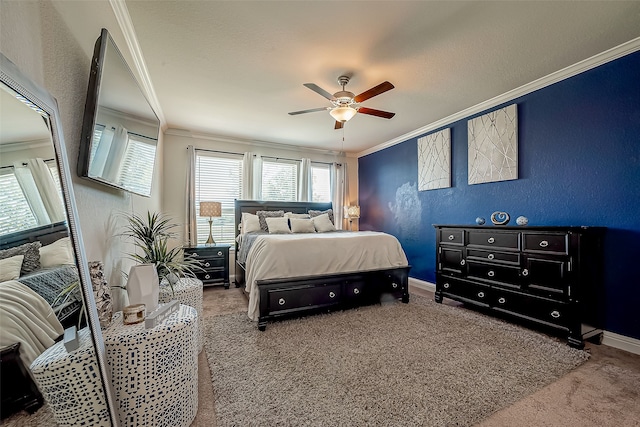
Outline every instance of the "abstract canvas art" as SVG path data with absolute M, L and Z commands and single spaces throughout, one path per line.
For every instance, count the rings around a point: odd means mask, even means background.
M 474 184 L 518 179 L 517 113 L 517 107 L 515 103 L 506 107 L 491 112 L 468 121 L 468 184 Z
M 443 188 L 447 188 L 451 186 L 451 150 L 450 127 L 418 139 L 418 190 L 423 191 Z

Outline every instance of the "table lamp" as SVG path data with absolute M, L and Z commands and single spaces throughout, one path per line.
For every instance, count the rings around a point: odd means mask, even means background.
M 356 219 L 360 218 L 360 207 L 356 205 L 352 206 L 348 206 L 344 208 L 344 217 L 348 219 L 349 219 L 349 227 L 351 232 L 352 230 L 352 223 L 354 219 Z
M 221 203 L 213 201 L 201 201 L 200 204 L 200 209 L 199 216 L 205 217 L 209 217 L 209 236 L 206 242 L 207 245 L 214 244 L 215 246 L 215 242 L 212 236 L 212 217 L 221 217 Z

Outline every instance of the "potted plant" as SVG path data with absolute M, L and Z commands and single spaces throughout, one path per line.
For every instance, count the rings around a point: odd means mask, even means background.
M 126 215 L 127 223 L 124 228 L 122 235 L 133 239 L 135 249 L 133 253 L 127 254 L 129 258 L 140 263 L 155 265 L 158 276 L 161 282 L 165 278 L 173 290 L 173 286 L 180 277 L 195 277 L 195 270 L 203 270 L 200 261 L 191 255 L 185 254 L 181 245 L 169 249 L 168 240 L 176 238 L 176 233 L 172 230 L 178 225 L 171 222 L 170 218 L 163 214 L 148 211 L 146 217 L 134 213 Z

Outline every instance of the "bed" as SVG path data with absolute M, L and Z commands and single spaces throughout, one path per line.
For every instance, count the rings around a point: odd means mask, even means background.
M 31 362 L 43 351 L 61 338 L 65 328 L 78 324 L 83 305 L 80 292 L 72 292 L 65 298 L 58 297 L 62 291 L 79 280 L 78 273 L 65 221 L 0 236 L 0 259 L 3 263 L 3 279 L 0 284 L 0 316 L 2 320 L 0 339 L 2 358 L 2 418 L 20 409 L 24 409 L 33 412 L 42 405 L 42 397 L 27 370 Z M 16 254 L 21 255 L 15 266 L 5 263 L 15 258 Z M 14 269 L 9 280 L 5 277 L 9 268 Z
M 259 330 L 264 331 L 269 321 L 283 318 L 304 316 L 314 313 L 345 309 L 399 299 L 406 304 L 409 300 L 408 277 L 410 267 L 400 244 L 395 237 L 385 233 L 366 231 L 362 232 L 336 231 L 316 233 L 271 234 L 262 230 L 246 233 L 241 232 L 243 214 L 255 214 L 259 211 L 280 211 L 289 212 L 294 216 L 314 211 L 317 216 L 332 208 L 331 203 L 308 202 L 277 202 L 246 200 L 235 200 L 236 248 L 235 279 L 236 287 L 243 287 L 249 299 L 248 317 L 257 322 Z M 340 221 L 342 216 L 336 215 L 336 221 Z

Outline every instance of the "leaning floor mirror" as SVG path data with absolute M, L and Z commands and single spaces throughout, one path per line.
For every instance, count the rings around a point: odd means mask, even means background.
M 87 262 L 79 227 L 69 167 L 56 101 L 48 92 L 32 82 L 6 57 L 0 53 L 0 345 L 2 352 L 1 375 L 2 425 L 79 425 L 106 426 L 117 425 L 110 382 L 105 361 L 105 351 Z

